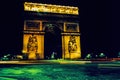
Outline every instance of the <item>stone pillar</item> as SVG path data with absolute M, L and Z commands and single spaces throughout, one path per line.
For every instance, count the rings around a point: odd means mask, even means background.
M 44 59 L 44 32 L 41 31 L 41 26 L 42 28 L 41 21 L 36 21 L 32 20 L 34 21 L 25 21 L 24 27 L 23 40 L 23 55 L 27 55 L 28 59 Z M 26 22 L 36 22 L 41 24 L 39 25 L 38 26 L 37 28 L 36 25 L 32 24 L 34 23 L 29 23 L 29 25 L 27 25 Z M 34 27 L 30 27 L 28 28 L 26 27 L 30 26 L 30 24 Z
M 62 34 L 62 47 L 63 55 L 62 55 L 64 59 L 76 59 L 81 58 L 81 51 L 80 36 L 79 27 L 78 23 L 65 23 L 64 26 L 64 32 Z M 68 24 L 70 25 L 67 25 Z

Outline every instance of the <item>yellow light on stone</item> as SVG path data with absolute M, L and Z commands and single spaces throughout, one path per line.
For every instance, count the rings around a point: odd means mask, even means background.
M 45 51 L 44 47 L 45 43 L 44 44 L 45 37 L 44 39 L 45 33 L 45 28 L 47 24 L 46 23 L 46 22 L 50 22 L 48 20 L 44 21 L 43 19 L 37 20 L 33 19 L 35 20 L 25 20 L 24 23 L 24 27 L 23 44 L 23 50 L 22 52 L 26 55 L 27 53 L 28 59 L 44 59 L 46 56 L 44 52 Z M 67 59 L 67 58 L 72 59 L 81 58 L 81 51 L 80 40 L 80 36 L 79 23 L 75 23 L 74 21 L 70 22 L 64 22 L 64 19 L 62 22 L 63 26 L 59 26 L 61 27 L 61 31 L 63 30 L 65 32 L 61 32 L 62 35 L 61 38 L 62 36 L 62 58 Z M 55 5 L 49 4 L 34 3 L 30 2 L 25 2 L 24 5 L 24 11 L 26 11 L 35 12 L 39 14 L 46 13 L 55 13 L 64 15 L 65 14 L 75 15 L 79 15 L 78 7 L 68 6 Z M 29 40 L 31 37 L 33 33 L 37 40 L 37 45 L 38 45 L 36 49 L 35 47 L 35 52 L 33 49 L 33 51 L 31 50 L 29 51 L 28 43 L 31 44 Z M 38 28 L 37 28 L 32 25 L 32 27 L 29 27 L 27 24 L 27 22 L 33 22 L 37 23 L 36 22 L 40 24 Z M 73 38 L 71 41 L 71 35 L 72 37 L 73 35 L 72 39 Z M 71 48 L 71 43 L 73 43 L 72 46 Z M 54 21 L 57 23 L 59 23 L 59 20 L 58 22 Z M 70 16 L 71 18 L 74 16 Z M 52 14 L 50 15 L 55 15 L 53 14 Z M 43 23 L 45 22 L 45 24 Z M 31 47 L 30 49 L 32 49 Z M 60 22 L 61 24 L 61 21 Z M 50 28 L 50 25 L 49 26 Z
M 22 50 L 22 53 L 26 53 L 26 51 L 24 50 Z
M 45 12 L 54 13 L 66 14 L 79 15 L 79 12 L 78 9 L 79 11 L 78 7 L 68 6 L 55 5 L 49 4 L 33 3 L 31 2 L 25 2 L 24 5 L 24 10 L 27 11 L 41 12 Z

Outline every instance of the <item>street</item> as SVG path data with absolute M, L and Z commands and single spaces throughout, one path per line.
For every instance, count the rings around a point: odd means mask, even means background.
M 92 63 L 83 61 L 79 62 L 75 61 L 67 62 L 69 61 L 61 61 L 62 62 L 61 64 L 59 60 L 59 65 L 57 61 L 58 60 L 50 60 L 52 61 L 46 60 L 48 61 L 43 60 L 42 63 L 36 64 L 28 63 L 30 64 L 15 64 L 15 61 L 14 64 L 0 64 L 0 80 L 120 80 L 120 63 L 119 61 L 115 61 L 110 63 L 111 62 L 97 62 Z M 32 62 L 34 63 L 34 61 L 30 61 Z M 74 62 L 75 64 L 72 63 Z M 24 60 L 23 62 L 25 62 Z

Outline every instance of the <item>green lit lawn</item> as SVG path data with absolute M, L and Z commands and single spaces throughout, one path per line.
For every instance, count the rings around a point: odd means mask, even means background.
M 85 66 L 81 65 L 67 65 L 53 64 L 49 65 L 45 64 L 47 65 L 10 65 L 8 66 L 4 65 L 0 66 L 0 80 L 120 80 L 120 68 L 116 69 L 111 69 L 99 68 L 95 66 L 83 65 Z

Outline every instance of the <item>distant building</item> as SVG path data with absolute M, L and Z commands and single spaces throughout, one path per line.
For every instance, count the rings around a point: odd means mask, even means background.
M 72 59 L 77 58 L 81 58 L 81 52 L 80 35 L 79 18 L 79 11 L 78 7 L 68 6 L 55 5 L 49 4 L 33 3 L 29 2 L 25 2 L 24 5 L 24 23 L 23 40 L 23 55 L 27 56 L 28 59 L 50 59 L 53 52 L 55 52 L 57 57 L 57 58 L 61 58 L 65 59 L 69 58 Z

